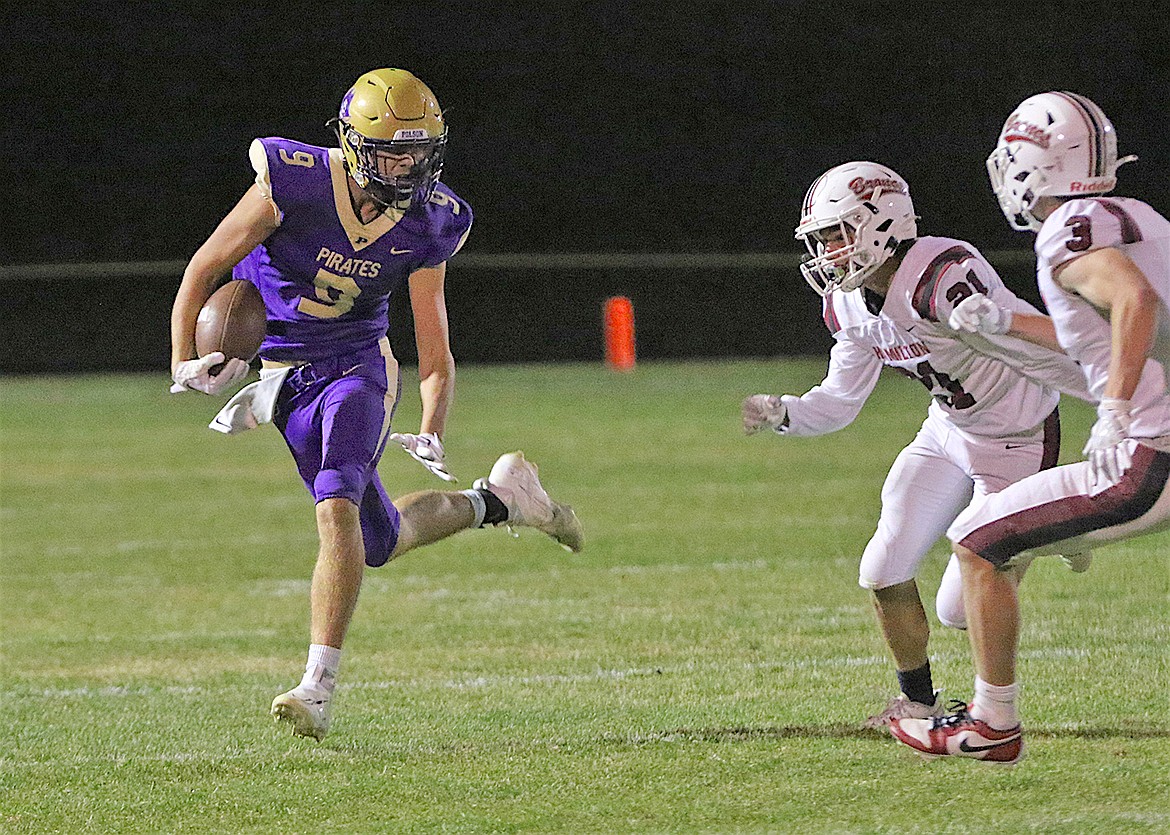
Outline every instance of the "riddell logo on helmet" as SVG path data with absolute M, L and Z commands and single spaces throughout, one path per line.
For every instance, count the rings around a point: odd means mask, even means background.
M 1070 193 L 1095 193 L 1112 190 L 1114 186 L 1114 180 L 1111 178 L 1106 178 L 1082 182 L 1078 181 L 1071 182 L 1069 188 Z
M 1004 127 L 1003 140 L 1008 142 L 1015 141 L 1022 141 L 1029 142 L 1047 150 L 1050 144 L 1050 136 L 1048 132 L 1037 126 L 1012 116 Z
M 875 190 L 879 188 L 886 192 L 905 193 L 906 189 L 905 185 L 898 180 L 890 178 L 870 178 L 856 177 L 848 183 L 849 189 L 861 199 L 869 199 Z

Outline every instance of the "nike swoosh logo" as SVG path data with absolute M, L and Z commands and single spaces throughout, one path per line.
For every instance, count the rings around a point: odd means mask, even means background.
M 1005 448 L 1009 450 L 1021 448 L 1028 446 L 1028 444 L 1005 444 Z
M 414 251 L 411 249 L 399 249 L 392 247 L 390 251 L 390 255 L 402 255 L 411 253 Z
M 1019 739 L 1019 733 L 1011 738 L 985 745 L 970 745 L 965 738 L 960 741 L 959 746 L 959 750 L 965 753 L 969 753 L 980 752 L 998 748 L 1016 741 Z

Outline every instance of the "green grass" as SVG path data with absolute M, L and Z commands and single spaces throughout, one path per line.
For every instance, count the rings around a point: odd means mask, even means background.
M 164 376 L 6 378 L 0 381 L 3 665 L 0 734 L 0 832 L 858 832 L 1170 832 L 1170 722 L 1167 709 L 1167 533 L 1101 550 L 1088 575 L 1071 575 L 1054 559 L 1037 561 L 1024 584 L 1021 671 L 1030 756 L 1014 770 L 947 761 L 925 762 L 859 722 L 895 692 L 894 679 L 855 567 L 876 520 L 881 478 L 923 418 L 926 394 L 900 377 L 884 380 L 853 427 L 822 439 L 744 438 L 738 428 L 738 400 L 756 391 L 799 391 L 820 380 L 821 361 L 645 364 L 629 376 L 584 366 L 464 367 L 448 445 L 451 467 L 466 487 L 504 451 L 521 447 L 539 464 L 549 491 L 577 505 L 587 529 L 588 549 L 571 557 L 531 530 L 514 540 L 502 529 L 466 533 L 368 574 L 343 663 L 332 734 L 320 745 L 280 733 L 265 714 L 270 697 L 296 683 L 307 643 L 307 584 L 315 552 L 311 504 L 274 429 L 227 439 L 204 428 L 218 402 L 197 395 L 167 396 Z M 936 626 L 931 650 L 937 683 L 953 696 L 969 696 L 972 676 L 965 636 Z M 392 494 L 442 485 L 393 448 L 380 468 Z M 1066 404 L 1065 458 L 1075 458 L 1092 419 L 1088 407 Z M 929 608 L 947 553 L 940 543 L 922 574 Z M 417 392 L 409 379 L 397 426 L 417 427 Z

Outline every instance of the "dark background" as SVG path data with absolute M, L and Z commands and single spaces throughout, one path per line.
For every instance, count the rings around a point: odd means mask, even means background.
M 1028 248 L 1030 238 L 1010 231 L 991 195 L 983 164 L 1009 111 L 1025 96 L 1049 89 L 1071 89 L 1093 98 L 1114 121 L 1121 153 L 1138 153 L 1142 160 L 1122 169 L 1120 190 L 1170 211 L 1168 117 L 1170 14 L 1163 4 L 651 3 L 631 2 L 472 4 L 234 4 L 190 6 L 37 4 L 4 12 L 2 235 L 2 265 L 187 259 L 252 181 L 246 148 L 255 135 L 276 135 L 332 145 L 324 124 L 355 77 L 379 65 L 408 67 L 433 88 L 447 112 L 452 136 L 444 178 L 477 212 L 465 266 L 452 262 L 449 290 L 456 357 L 477 362 L 600 357 L 599 304 L 612 291 L 634 296 L 642 358 L 802 353 L 824 349 L 816 299 L 794 269 L 727 266 L 585 269 L 503 267 L 474 257 L 497 253 L 798 253 L 791 234 L 804 190 L 821 171 L 843 161 L 867 158 L 887 163 L 910 181 L 922 233 L 967 238 L 986 252 Z M 99 279 L 30 278 L 8 268 L 3 274 L 0 368 L 11 371 L 165 367 L 168 307 L 180 276 L 138 277 L 112 273 Z M 1026 262 L 1004 262 L 1005 279 L 1025 297 L 1034 293 Z M 395 334 L 399 353 L 410 355 L 408 332 Z

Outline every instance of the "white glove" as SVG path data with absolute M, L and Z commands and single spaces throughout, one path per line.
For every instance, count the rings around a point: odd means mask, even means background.
M 1091 464 L 1095 485 L 1103 482 L 1114 483 L 1119 479 L 1132 462 L 1132 457 L 1128 449 L 1120 444 L 1127 438 L 1132 419 L 1130 415 L 1131 401 L 1115 398 L 1104 398 L 1097 407 L 1098 418 L 1091 430 L 1090 436 L 1083 451 Z
M 180 362 L 173 373 L 174 384 L 170 388 L 170 393 L 178 393 L 188 390 L 199 391 L 209 395 L 217 395 L 226 388 L 240 381 L 247 375 L 249 368 L 248 363 L 238 358 L 227 359 L 222 352 L 216 351 L 199 358 Z M 225 363 L 223 368 L 214 376 L 209 373 L 209 369 L 220 363 Z
M 742 411 L 743 427 L 746 434 L 753 434 L 761 430 L 765 425 L 774 429 L 787 424 L 787 409 L 780 397 L 776 395 L 757 394 L 747 397 L 742 404 Z
M 241 388 L 225 405 L 209 424 L 209 428 L 227 435 L 234 435 L 257 427 L 259 423 L 253 410 L 253 404 L 261 385 L 259 381 Z
M 400 443 L 403 449 L 432 473 L 441 479 L 448 482 L 457 482 L 457 478 L 448 471 L 444 459 L 444 450 L 441 440 L 433 433 L 410 434 L 406 433 L 391 433 L 390 439 Z
M 954 330 L 972 333 L 997 334 L 1007 333 L 1012 324 L 1012 311 L 999 305 L 987 296 L 981 293 L 971 295 L 955 306 L 948 319 L 949 326 Z

